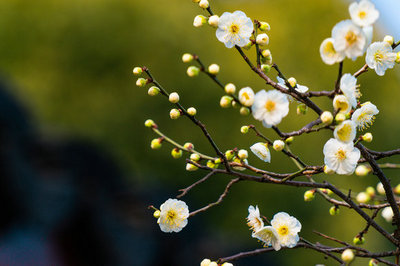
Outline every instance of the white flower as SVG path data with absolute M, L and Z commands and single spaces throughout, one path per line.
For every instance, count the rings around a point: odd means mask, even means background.
M 349 7 L 349 11 L 352 21 L 356 24 L 361 27 L 369 26 L 376 22 L 376 21 L 379 17 L 379 11 L 375 8 L 374 4 L 367 0 L 362 0 L 358 3 L 354 1 Z
M 276 90 L 271 90 L 267 92 L 264 90 L 260 90 L 262 91 L 257 92 L 255 96 L 254 102 L 252 106 L 252 112 L 253 116 L 256 120 L 263 121 L 263 125 L 268 128 L 269 128 L 280 123 L 282 119 L 288 114 L 289 110 L 289 102 L 286 95 Z
M 352 142 L 356 136 L 357 131 L 356 129 L 357 125 L 352 121 L 351 120 L 347 120 L 342 123 L 336 126 L 335 130 L 334 131 L 334 137 L 338 140 L 347 143 Z
M 348 73 L 343 75 L 340 81 L 340 88 L 344 95 L 345 95 L 349 102 L 352 106 L 354 109 L 357 105 L 357 100 L 361 95 L 357 87 L 357 79 L 352 75 Z
M 388 207 L 386 207 L 382 210 L 381 214 L 384 219 L 388 222 L 392 222 L 394 214 L 392 209 L 389 205 Z
M 250 107 L 254 102 L 254 94 L 253 90 L 249 87 L 244 87 L 246 88 L 242 88 L 239 92 L 239 95 L 238 93 L 240 103 L 244 105 L 245 106 Z
M 247 224 L 254 232 L 258 230 L 264 226 L 263 220 L 261 219 L 259 210 L 257 205 L 254 209 L 254 206 L 250 205 L 248 209 L 249 214 L 246 219 L 247 219 Z
M 356 148 L 354 146 L 352 142 L 348 143 L 345 143 L 332 138 L 327 141 L 323 148 L 324 158 L 324 162 L 330 169 L 334 170 L 337 174 L 344 175 L 348 175 L 352 174 L 355 170 L 358 161 L 360 157 L 360 151 Z
M 366 62 L 368 66 L 372 69 L 374 69 L 379 76 L 383 76 L 388 68 L 393 68 L 395 64 L 396 57 L 396 53 L 393 52 L 391 45 L 386 42 L 374 42 L 368 47 L 366 55 Z
M 333 44 L 336 51 L 339 52 L 343 52 L 349 58 L 354 59 L 359 56 L 363 55 L 367 42 L 366 37 L 364 33 L 360 27 L 356 25 L 350 20 L 345 20 L 336 24 L 332 30 L 332 37 L 334 40 Z
M 325 64 L 332 65 L 335 63 L 343 61 L 346 55 L 342 52 L 337 52 L 334 47 L 334 39 L 332 38 L 326 38 L 322 43 L 320 47 L 320 54 L 322 59 Z
M 283 246 L 291 248 L 295 246 L 299 240 L 298 234 L 301 230 L 301 223 L 294 217 L 284 212 L 280 212 L 275 214 L 271 222 L 272 227 L 275 229 L 278 235 L 278 239 L 281 246 Z
M 279 235 L 275 228 L 271 226 L 264 226 L 252 234 L 252 237 L 256 238 L 263 242 L 265 246 L 272 246 L 276 251 L 280 250 L 281 246 L 280 242 L 279 241 Z
M 351 120 L 356 123 L 357 127 L 360 129 L 364 129 L 369 127 L 373 122 L 375 118 L 375 117 L 379 112 L 379 111 L 375 105 L 369 102 L 362 104 L 362 107 L 354 111 Z
M 297 84 L 296 88 L 294 89 L 300 93 L 304 93 L 308 91 L 309 89 L 309 88 L 303 85 Z M 281 78 L 278 75 L 277 77 L 278 83 L 283 87 L 287 89 L 288 90 L 290 89 L 286 86 L 285 81 L 285 80 Z
M 161 231 L 166 232 L 178 232 L 182 230 L 186 226 L 188 222 L 187 218 L 189 217 L 189 211 L 188 207 L 185 202 L 175 199 L 169 199 L 160 206 L 160 216 L 157 221 L 160 227 Z
M 249 43 L 253 30 L 253 23 L 251 19 L 246 16 L 246 14 L 241 11 L 235 11 L 234 13 L 224 12 L 219 19 L 218 28 L 216 32 L 216 36 L 218 40 L 224 43 L 227 48 L 231 48 L 236 45 L 242 47 Z
M 372 42 L 373 34 L 373 26 L 366 26 L 368 27 L 363 27 L 362 29 L 366 37 L 366 44 L 365 51 L 371 43 Z
M 349 112 L 351 110 L 351 106 L 346 96 L 342 95 L 336 95 L 334 99 L 333 100 L 333 106 L 335 110 L 339 110 L 340 112 L 345 114 Z
M 260 143 L 256 143 L 250 147 L 250 150 L 258 157 L 265 162 L 270 162 L 271 158 L 270 152 L 268 148 L 266 143 L 264 143 L 258 142 Z

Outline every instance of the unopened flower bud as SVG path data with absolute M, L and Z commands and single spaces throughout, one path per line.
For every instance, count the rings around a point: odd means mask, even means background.
M 222 162 L 221 158 L 218 158 L 214 160 L 215 165 L 216 164 L 220 164 Z
M 248 50 L 252 47 L 253 43 L 252 41 L 249 41 L 246 45 L 241 48 L 245 48 L 243 49 Z
M 273 143 L 273 149 L 276 151 L 281 151 L 283 150 L 285 146 L 285 142 L 281 140 L 275 140 Z
M 247 126 L 242 126 L 240 130 L 241 132 L 241 133 L 245 134 L 248 133 L 249 129 L 249 127 Z
M 269 41 L 269 37 L 266 33 L 262 33 L 262 34 L 257 35 L 256 39 L 256 43 L 259 45 L 263 46 L 268 45 Z
M 199 6 L 204 9 L 208 8 L 209 7 L 209 3 L 208 0 L 202 0 L 199 2 Z
M 335 173 L 333 169 L 329 168 L 326 164 L 324 167 L 324 173 L 330 175 Z
M 362 203 L 367 203 L 371 199 L 369 195 L 365 192 L 361 192 L 357 194 L 356 198 L 357 202 Z
M 149 128 L 154 126 L 155 124 L 156 123 L 152 120 L 150 119 L 147 119 L 144 124 L 146 126 L 144 127 L 149 127 Z
M 346 120 L 346 115 L 342 113 L 338 113 L 335 118 L 335 121 L 339 124 L 345 120 Z
M 182 60 L 184 63 L 188 63 L 192 61 L 194 57 L 193 56 L 192 54 L 186 53 L 184 55 L 183 53 Z
M 147 83 L 147 80 L 143 78 L 138 78 L 136 82 L 136 86 L 140 87 L 144 87 Z
M 394 37 L 389 35 L 386 35 L 383 40 L 383 42 L 386 42 L 390 44 L 391 45 L 393 45 L 394 41 Z
M 383 185 L 380 181 L 377 185 L 376 189 L 379 194 L 383 195 L 385 194 L 385 190 Z
M 366 188 L 366 192 L 371 198 L 375 197 L 375 191 L 374 187 L 370 186 Z
M 388 207 L 386 207 L 382 210 L 381 215 L 387 222 L 391 223 L 393 220 L 393 218 L 394 214 L 392 209 L 389 205 Z
M 181 158 L 183 153 L 181 149 L 177 148 L 173 148 L 175 149 L 172 149 L 171 154 L 171 156 L 175 159 Z
M 369 262 L 368 266 L 378 266 L 378 261 L 375 259 L 371 259 Z
M 400 192 L 400 184 L 398 184 L 394 189 L 394 193 L 398 194 L 399 196 Z
M 308 202 L 313 200 L 315 197 L 315 190 L 309 190 L 305 192 L 304 195 L 304 201 Z
M 159 210 L 156 210 L 155 212 L 154 210 L 153 217 L 157 219 L 160 217 L 161 212 Z
M 234 154 L 233 150 L 229 150 L 225 152 L 225 156 L 228 161 L 232 160 L 234 158 Z
M 242 149 L 238 151 L 238 157 L 242 160 L 246 159 L 248 158 L 248 154 L 247 150 L 243 149 Z
M 328 111 L 324 111 L 321 115 L 320 117 L 322 122 L 325 124 L 329 125 L 330 124 L 333 122 L 333 117 L 332 113 Z
M 373 138 L 373 135 L 369 132 L 367 133 L 366 133 L 362 136 L 362 140 L 366 142 L 372 142 Z
M 329 210 L 330 215 L 333 216 L 337 215 L 341 212 L 340 211 L 339 207 L 335 206 L 332 206 Z
M 364 165 L 360 165 L 358 166 L 357 167 L 355 171 L 355 174 L 358 176 L 365 176 L 369 174 L 370 170 L 371 169 Z
M 341 256 L 342 260 L 347 263 L 351 262 L 354 258 L 354 254 L 352 250 L 351 249 L 348 249 L 344 250 Z
M 190 160 L 196 162 L 200 160 L 201 159 L 200 155 L 196 153 L 192 153 L 190 156 Z
M 294 87 L 292 88 L 296 87 L 297 83 L 297 80 L 293 77 L 291 77 L 287 80 L 291 87 Z
M 143 71 L 141 67 L 134 67 L 133 72 L 134 75 L 141 75 Z
M 234 157 L 233 162 L 240 164 L 248 164 L 248 163 L 247 159 L 243 159 L 242 162 L 238 157 Z M 243 171 L 247 169 L 244 167 L 238 166 L 234 166 L 233 169 L 240 171 Z
M 213 261 L 208 265 L 211 266 L 217 266 L 219 265 L 215 262 Z
M 194 19 L 193 25 L 196 27 L 200 27 L 207 23 L 207 20 L 205 16 L 201 15 L 197 15 Z
M 298 115 L 305 115 L 307 113 L 308 109 L 308 107 L 304 104 L 302 103 L 297 106 L 297 110 L 296 110 Z
M 195 116 L 197 114 L 197 110 L 193 107 L 191 107 L 187 109 L 187 113 L 191 116 Z
M 194 145 L 192 143 L 188 142 L 184 144 L 184 148 L 188 150 L 189 150 L 189 151 L 194 149 Z
M 365 243 L 365 238 L 361 236 L 357 236 L 353 238 L 353 244 L 356 245 L 361 245 Z
M 208 20 L 208 24 L 213 27 L 218 27 L 219 20 L 219 16 L 217 15 L 212 15 L 214 16 L 210 16 Z
M 226 262 L 221 265 L 222 266 L 233 266 L 233 264 L 228 262 Z
M 325 189 L 324 188 L 320 189 L 321 193 L 322 191 L 323 193 L 328 195 L 329 196 L 333 194 L 333 192 L 329 189 Z
M 241 115 L 246 116 L 250 114 L 250 109 L 248 107 L 244 107 L 244 106 L 240 108 L 240 113 Z
M 199 75 L 200 71 L 200 69 L 198 67 L 194 66 L 190 66 L 187 68 L 187 72 L 186 72 L 189 77 L 194 77 Z
M 189 171 L 194 171 L 198 170 L 198 167 L 190 163 L 187 163 L 186 166 L 186 170 Z
M 172 103 L 178 103 L 180 98 L 178 93 L 174 92 L 172 92 L 169 96 L 169 101 Z
M 213 168 L 217 168 L 217 166 L 212 160 L 208 160 L 206 165 L 208 166 L 206 167 Z
M 265 74 L 269 73 L 270 69 L 271 71 L 271 66 L 267 64 L 263 64 L 261 65 L 261 69 Z
M 232 102 L 233 98 L 227 95 L 225 95 L 221 97 L 220 102 L 220 106 L 223 108 L 229 108 L 232 104 Z
M 229 94 L 234 94 L 236 90 L 236 86 L 232 83 L 229 83 L 225 85 L 225 89 L 224 87 L 226 93 Z
M 270 29 L 270 24 L 266 22 L 258 22 L 260 23 L 259 25 L 259 29 L 262 31 L 269 31 Z
M 151 142 L 151 148 L 155 150 L 156 149 L 160 149 L 162 145 L 161 142 L 163 141 L 159 138 L 155 139 L 154 138 Z
M 209 266 L 211 262 L 211 260 L 209 259 L 203 259 L 200 264 L 200 266 Z
M 267 58 L 271 56 L 271 51 L 268 49 L 266 49 L 261 52 L 261 53 L 263 57 Z
M 208 72 L 213 75 L 217 75 L 219 73 L 220 69 L 219 65 L 215 64 L 211 64 L 208 68 Z
M 160 90 L 158 87 L 154 86 L 153 86 L 149 88 L 148 91 L 148 95 L 151 96 L 155 96 L 159 94 Z

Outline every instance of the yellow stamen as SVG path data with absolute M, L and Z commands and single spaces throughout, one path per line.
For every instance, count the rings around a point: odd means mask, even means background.
M 357 40 L 357 35 L 352 31 L 348 31 L 345 37 L 346 40 L 349 45 L 350 45 L 354 44 Z
M 359 18 L 364 19 L 366 16 L 367 15 L 365 11 L 360 11 L 358 14 Z
M 287 226 L 281 226 L 278 231 L 280 235 L 284 235 L 288 234 L 289 231 Z
M 341 149 L 339 149 L 336 154 L 336 156 L 339 160 L 343 160 L 346 159 L 346 155 L 345 151 L 344 151 Z
M 265 108 L 268 109 L 266 110 L 270 112 L 274 110 L 276 106 L 276 103 L 274 101 L 268 100 L 267 101 L 265 105 Z
M 239 30 L 239 26 L 235 24 L 231 24 L 230 29 L 229 27 L 229 31 L 233 34 L 236 34 Z

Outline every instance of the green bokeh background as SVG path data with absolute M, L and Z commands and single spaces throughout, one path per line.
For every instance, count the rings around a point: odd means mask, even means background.
M 206 77 L 188 78 L 185 73 L 187 66 L 181 62 L 181 55 L 185 52 L 197 53 L 205 64 L 218 63 L 221 67 L 220 80 L 225 83 L 232 82 L 239 87 L 249 86 L 257 90 L 268 89 L 257 76 L 253 74 L 234 49 L 227 49 L 215 38 L 215 30 L 209 27 L 195 28 L 191 25 L 195 16 L 203 11 L 189 0 L 150 1 L 126 0 L 40 0 L 34 1 L 6 0 L 0 2 L 0 68 L 6 78 L 16 85 L 13 92 L 32 112 L 43 134 L 50 136 L 81 136 L 97 143 L 114 156 L 132 185 L 145 190 L 157 189 L 174 193 L 203 176 L 204 172 L 186 172 L 184 158 L 175 161 L 170 155 L 171 146 L 165 145 L 159 151 L 149 149 L 150 140 L 156 136 L 142 125 L 146 118 L 153 118 L 164 133 L 181 143 L 191 140 L 199 151 L 213 155 L 212 150 L 199 129 L 185 119 L 169 120 L 170 105 L 163 97 L 148 97 L 146 89 L 136 87 L 131 71 L 134 66 L 146 65 L 163 85 L 171 91 L 179 92 L 183 106 L 196 106 L 199 120 L 204 122 L 221 149 L 247 148 L 259 139 L 251 134 L 243 135 L 239 130 L 242 125 L 254 123 L 261 128 L 261 124 L 250 117 L 241 117 L 237 109 L 221 109 L 218 102 L 223 92 Z M 288 1 L 237 0 L 231 1 L 216 0 L 211 3 L 216 14 L 226 11 L 242 10 L 251 18 L 268 21 L 271 26 L 269 47 L 275 61 L 287 76 L 293 76 L 312 90 L 329 90 L 333 88 L 338 66 L 326 66 L 319 57 L 319 45 L 338 21 L 349 18 L 346 3 L 330 0 Z M 315 230 L 349 241 L 364 227 L 364 222 L 357 216 L 342 208 L 339 216 L 331 217 L 328 213 L 329 205 L 320 198 L 309 203 L 302 202 L 304 190 L 263 184 L 243 182 L 233 188 L 222 204 L 201 215 L 206 222 L 204 232 L 221 235 L 224 241 L 253 249 L 261 246 L 252 238 L 244 222 L 249 204 L 259 205 L 263 214 L 269 217 L 279 211 L 285 211 L 297 217 L 304 225 L 300 236 L 331 245 L 311 232 Z M 388 71 L 383 78 L 370 71 L 359 78 L 363 101 L 371 100 L 381 110 L 371 130 L 375 140 L 368 147 L 379 150 L 398 148 L 400 129 L 398 122 L 399 73 L 398 69 Z M 292 146 L 293 152 L 301 155 L 306 163 L 318 165 L 323 164 L 322 147 L 331 136 L 331 131 L 296 138 Z M 193 210 L 217 199 L 229 179 L 218 175 L 195 189 L 184 199 Z M 317 263 L 333 264 L 331 260 L 325 261 L 322 255 L 306 250 L 291 250 L 272 255 L 281 265 L 293 265 L 294 260 L 304 265 L 313 265 Z M 332 181 L 341 188 L 360 191 L 369 185 L 376 186 L 377 180 L 373 175 L 363 178 L 353 176 L 319 175 L 315 179 Z M 272 163 L 265 165 L 250 153 L 251 164 L 270 170 L 285 173 L 296 169 L 290 160 L 279 153 L 272 152 Z M 296 105 L 292 102 L 290 113 L 280 126 L 283 131 L 295 130 L 317 117 L 311 112 L 304 116 L 296 115 Z M 372 229 L 367 236 L 365 247 L 378 252 L 392 247 Z M 364 57 L 354 62 L 346 59 L 344 71 L 353 73 L 364 64 Z M 219 258 L 240 251 L 233 249 L 223 249 L 225 253 L 211 252 Z M 390 169 L 387 173 L 394 185 L 398 183 L 397 172 Z M 316 99 L 317 103 L 331 111 L 331 103 L 324 99 Z M 374 40 L 381 39 L 385 32 L 377 24 Z M 277 137 L 272 130 L 262 129 L 265 134 L 273 139 Z M 390 231 L 392 227 L 380 217 L 377 221 Z M 367 260 L 358 259 L 353 265 L 365 265 Z M 245 258 L 234 265 L 247 265 Z M 159 202 L 148 202 L 158 206 L 164 199 Z M 182 262 L 182 266 L 194 263 Z M 391 162 L 400 161 L 394 157 Z M 191 230 L 190 223 L 185 230 Z

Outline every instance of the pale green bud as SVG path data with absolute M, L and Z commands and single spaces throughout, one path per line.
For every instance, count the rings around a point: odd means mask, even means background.
M 149 119 L 147 119 L 144 124 L 145 124 L 145 127 L 149 127 L 149 128 L 154 126 L 155 124 L 155 122 L 153 120 Z
M 136 82 L 136 86 L 140 87 L 144 87 L 147 83 L 147 80 L 143 78 L 138 78 Z
M 229 83 L 225 85 L 225 89 L 224 87 L 226 93 L 229 94 L 234 94 L 236 90 L 236 86 L 232 83 Z
M 342 260 L 347 263 L 351 262 L 354 258 L 354 254 L 352 250 L 351 249 L 348 249 L 344 250 L 341 256 Z
M 143 71 L 141 67 L 134 67 L 133 72 L 134 75 L 141 75 Z
M 271 71 L 271 66 L 267 64 L 263 64 L 261 65 L 261 69 L 265 74 L 269 73 L 270 69 Z
M 160 90 L 158 87 L 154 86 L 153 86 L 149 88 L 148 93 L 149 96 L 155 96 L 159 94 Z
M 339 124 L 345 120 L 346 120 L 346 115 L 342 113 L 338 113 L 335 118 L 335 121 Z
M 215 164 L 220 164 L 222 162 L 221 158 L 218 158 L 214 160 Z
M 375 259 L 371 259 L 369 262 L 368 266 L 378 266 L 378 261 Z
M 174 119 L 178 119 L 180 116 L 180 112 L 179 110 L 174 108 L 175 109 L 171 109 L 170 112 L 170 118 L 176 120 Z
M 190 160 L 196 162 L 200 160 L 201 158 L 199 154 L 195 153 L 194 153 L 190 155 Z
M 197 15 L 194 19 L 193 26 L 198 27 L 200 27 L 207 23 L 207 20 L 205 16 L 201 15 Z
M 333 194 L 333 192 L 329 189 L 325 189 L 324 188 L 320 189 L 321 193 L 322 191 L 323 193 L 328 195 L 328 196 Z
M 285 142 L 281 140 L 275 140 L 273 143 L 273 149 L 276 151 L 281 151 L 283 150 L 285 146 Z
M 333 206 L 329 209 L 329 212 L 332 217 L 333 216 L 338 215 L 340 211 L 339 207 Z
M 304 104 L 302 103 L 298 105 L 297 108 L 297 114 L 300 115 L 305 115 L 307 113 L 308 109 L 308 107 Z
M 208 68 L 208 72 L 213 75 L 217 75 L 219 73 L 220 69 L 219 65 L 217 64 L 211 64 Z
M 266 22 L 258 22 L 260 23 L 259 25 L 259 29 L 262 31 L 269 31 L 270 29 L 270 24 Z
M 370 168 L 364 165 L 360 165 L 356 167 L 355 174 L 358 176 L 364 176 L 368 175 L 371 170 Z
M 321 115 L 320 118 L 323 123 L 328 125 L 332 123 L 333 121 L 333 117 L 332 113 L 328 111 L 324 111 Z
M 206 165 L 208 166 L 206 167 L 213 168 L 217 168 L 218 167 L 212 160 L 208 160 Z
M 271 57 L 271 51 L 268 49 L 266 49 L 261 52 L 261 53 L 263 57 L 267 58 Z
M 356 201 L 360 203 L 365 203 L 369 202 L 371 198 L 370 197 L 366 192 L 362 192 L 358 193 L 356 197 Z
M 394 41 L 394 37 L 389 35 L 386 35 L 383 40 L 383 42 L 386 42 L 390 44 L 391 45 L 393 45 Z
M 193 56 L 192 54 L 186 53 L 184 55 L 183 53 L 182 60 L 184 63 L 188 63 L 192 61 L 194 57 Z
M 292 136 L 288 138 L 284 141 L 288 144 L 290 144 L 294 141 L 294 137 Z
M 199 2 L 199 6 L 204 9 L 208 8 L 209 7 L 209 3 L 208 0 L 202 0 Z
M 373 138 L 373 135 L 369 132 L 367 133 L 366 133 L 362 136 L 362 140 L 366 142 L 372 142 Z
M 161 145 L 162 139 L 158 138 L 157 139 L 153 139 L 151 142 L 151 148 L 154 149 L 160 149 L 162 145 L 162 143 Z
M 191 116 L 195 116 L 197 114 L 197 110 L 193 107 L 191 107 L 187 109 L 187 113 Z
M 234 154 L 233 150 L 229 150 L 225 152 L 225 156 L 228 161 L 232 160 L 234 158 Z
M 198 67 L 194 66 L 189 66 L 187 69 L 187 75 L 190 77 L 194 77 L 199 75 L 200 71 L 200 69 Z
M 161 212 L 159 210 L 156 210 L 155 212 L 154 210 L 153 217 L 157 219 L 160 217 Z
M 247 150 L 243 149 L 242 149 L 238 151 L 238 157 L 242 160 L 246 159 L 248 158 L 248 154 Z
M 250 109 L 247 107 L 242 106 L 240 109 L 240 113 L 241 115 L 246 116 L 250 114 Z
M 399 195 L 400 193 L 400 184 L 399 184 L 394 188 L 394 192 Z
M 179 148 L 175 148 L 171 150 L 171 156 L 175 159 L 181 158 L 183 153 L 182 150 L 178 149 Z
M 221 97 L 220 102 L 220 106 L 223 108 L 229 108 L 232 104 L 232 102 L 233 98 L 227 95 L 225 95 Z
M 194 171 L 198 170 L 198 167 L 190 163 L 187 163 L 186 166 L 186 170 L 189 171 Z
M 357 236 L 353 238 L 353 244 L 356 245 L 361 245 L 365 243 L 365 238 L 360 236 Z
M 371 186 L 370 186 L 366 188 L 366 192 L 371 198 L 375 197 L 375 188 Z
M 189 150 L 189 151 L 194 149 L 194 145 L 192 143 L 188 142 L 184 144 L 184 148 L 188 150 Z
M 294 88 L 297 84 L 297 80 L 293 77 L 291 77 L 287 80 L 290 85 L 290 86 Z
M 169 101 L 172 103 L 178 103 L 180 99 L 179 94 L 175 92 L 172 92 L 169 96 Z
M 242 126 L 240 130 L 241 132 L 241 133 L 245 134 L 248 133 L 249 129 L 249 127 L 247 126 Z
M 305 192 L 304 195 L 304 201 L 308 202 L 313 200 L 315 197 L 315 191 L 313 190 L 309 190 Z

